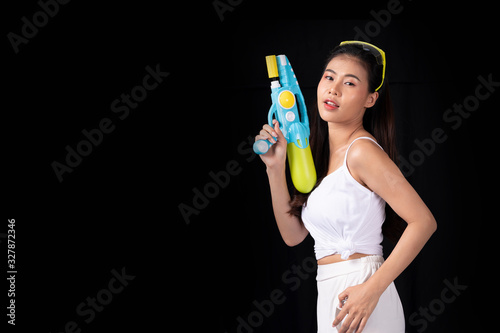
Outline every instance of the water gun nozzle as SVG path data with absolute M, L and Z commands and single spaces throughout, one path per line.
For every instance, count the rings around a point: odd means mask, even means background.
M 268 75 L 270 79 L 277 78 L 279 79 L 279 74 L 275 55 L 268 55 L 270 56 L 266 56 L 266 61 L 268 73 Z

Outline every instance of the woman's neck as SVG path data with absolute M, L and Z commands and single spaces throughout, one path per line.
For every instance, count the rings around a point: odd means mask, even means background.
M 355 135 L 361 131 L 364 131 L 363 125 L 362 123 L 356 124 L 349 126 L 342 125 L 334 123 L 328 123 L 329 131 L 329 139 L 330 151 L 331 153 L 348 145 L 348 143 L 352 140 Z

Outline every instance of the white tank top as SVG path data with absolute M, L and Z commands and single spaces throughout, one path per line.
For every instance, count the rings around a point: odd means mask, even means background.
M 302 208 L 302 219 L 305 226 L 315 241 L 315 252 L 317 260 L 333 254 L 341 254 L 341 258 L 345 260 L 352 254 L 357 253 L 376 255 L 382 255 L 382 225 L 385 219 L 385 202 L 382 198 L 359 183 L 353 178 L 347 167 L 347 153 L 354 142 L 360 139 L 367 139 L 373 141 L 382 149 L 380 145 L 369 137 L 358 137 L 348 147 L 345 155 L 343 165 L 332 173 L 323 178 L 320 184 L 315 188 Z

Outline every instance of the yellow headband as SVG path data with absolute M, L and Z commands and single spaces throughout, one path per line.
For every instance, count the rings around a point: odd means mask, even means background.
M 368 51 L 373 55 L 374 55 L 377 60 L 378 65 L 383 65 L 382 80 L 381 84 L 374 90 L 377 91 L 382 87 L 385 78 L 386 62 L 385 52 L 381 49 L 374 45 L 366 42 L 360 41 L 344 41 L 339 44 L 339 46 L 349 44 L 360 45 L 364 50 Z

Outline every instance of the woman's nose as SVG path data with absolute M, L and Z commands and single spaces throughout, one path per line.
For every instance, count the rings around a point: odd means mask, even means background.
M 331 94 L 336 96 L 340 96 L 341 94 L 340 87 L 339 87 L 337 82 L 333 82 L 330 87 L 328 91 Z

